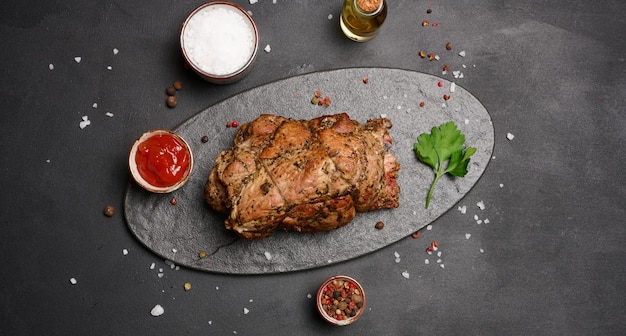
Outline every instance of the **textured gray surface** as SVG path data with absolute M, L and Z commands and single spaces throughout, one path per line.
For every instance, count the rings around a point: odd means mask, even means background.
M 208 108 L 174 129 L 189 142 L 194 154 L 194 170 L 187 184 L 173 193 L 164 195 L 147 193 L 131 182 L 126 196 L 125 215 L 130 229 L 141 242 L 157 254 L 178 264 L 202 270 L 223 273 L 252 274 L 294 271 L 329 265 L 351 259 L 379 249 L 397 241 L 427 225 L 451 208 L 471 189 L 485 170 L 492 155 L 494 140 L 493 125 L 489 114 L 478 100 L 460 86 L 450 91 L 451 82 L 435 76 L 412 71 L 378 68 L 353 68 L 301 75 L 262 86 L 237 95 Z M 354 119 L 361 122 L 384 115 L 394 123 L 390 133 L 394 142 L 392 149 L 401 165 L 398 181 L 401 191 L 399 208 L 359 214 L 349 225 L 329 232 L 308 234 L 289 232 L 277 232 L 269 238 L 252 241 L 236 238 L 233 233 L 226 231 L 223 224 L 224 216 L 214 212 L 203 202 L 203 188 L 214 160 L 220 151 L 230 147 L 236 130 L 224 127 L 228 121 L 249 122 L 265 112 L 297 119 L 311 119 L 320 115 L 346 112 Z M 429 209 L 425 209 L 426 194 L 434 177 L 433 170 L 416 159 L 412 148 L 417 136 L 447 121 L 454 121 L 466 137 L 466 146 L 476 147 L 478 151 L 472 157 L 468 173 L 464 178 L 442 178 L 438 184 Z M 316 90 L 331 97 L 332 103 L 328 108 L 310 104 Z M 381 231 L 374 228 L 376 221 L 383 221 L 386 225 Z M 198 251 L 206 251 L 208 258 L 198 258 Z M 199 141 L 204 134 L 211 140 L 206 144 Z M 175 206 L 168 201 L 172 198 L 178 200 Z M 446 102 L 444 95 L 452 97 Z M 418 106 L 423 100 L 425 107 Z

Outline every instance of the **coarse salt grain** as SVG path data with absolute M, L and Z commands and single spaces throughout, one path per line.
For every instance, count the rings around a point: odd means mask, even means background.
M 104 114 L 109 117 L 113 117 L 115 115 L 113 114 L 114 113 L 108 112 Z
M 243 310 L 244 315 L 249 313 L 249 309 L 248 309 L 244 307 Z
M 97 103 L 93 103 L 92 107 L 95 108 L 99 107 L 98 106 L 98 104 Z
M 411 278 L 410 277 L 410 275 L 407 271 L 403 271 L 402 274 L 403 277 L 407 279 Z
M 330 14 L 328 16 L 328 20 L 332 20 L 333 16 L 334 15 Z
M 77 284 L 77 280 L 74 278 L 72 278 L 69 280 L 72 285 L 76 285 Z
M 107 70 L 112 70 L 112 66 L 107 66 Z
M 252 5 L 256 4 L 258 1 L 259 0 L 249 0 L 249 3 Z
M 265 52 L 268 53 L 271 51 L 271 46 L 268 44 L 267 44 L 264 49 Z
M 53 70 L 54 69 L 54 65 L 52 64 L 53 63 L 49 64 L 49 70 Z
M 484 219 L 483 223 L 488 224 L 490 223 L 490 220 L 488 219 Z
M 425 259 L 424 262 L 427 266 L 430 262 L 430 260 L 429 259 Z
M 265 257 L 268 261 L 271 260 L 272 260 L 272 256 L 270 252 L 266 251 L 264 253 Z
M 183 48 L 191 63 L 202 71 L 213 75 L 222 76 L 234 73 L 243 68 L 253 55 L 255 48 L 255 38 L 254 29 L 249 19 L 242 13 L 227 5 L 212 5 L 201 9 L 189 18 L 183 32 Z
M 464 122 L 466 125 L 469 124 L 469 119 L 465 119 Z
M 128 253 L 128 249 L 123 249 L 122 253 L 123 251 L 123 255 L 128 255 L 129 251 Z
M 150 265 L 150 269 L 152 270 L 155 269 L 155 265 L 156 267 L 155 263 L 153 263 Z
M 515 136 L 511 133 L 507 133 L 507 134 L 506 136 L 509 141 L 513 140 Z
M 466 56 L 466 52 L 464 51 L 460 51 L 459 54 L 459 56 L 464 57 Z
M 466 233 L 465 236 L 466 239 L 470 239 L 471 235 L 470 233 Z
M 467 209 L 467 206 L 463 205 L 465 206 L 459 206 L 458 209 L 462 214 L 465 214 Z
M 307 296 L 308 299 L 311 299 L 312 298 L 312 294 L 308 293 Z
M 477 204 L 477 205 L 480 210 L 484 210 L 485 209 L 485 205 L 483 201 L 479 201 Z
M 501 188 L 505 187 L 504 186 L 504 184 L 500 183 L 499 186 Z
M 84 116 L 83 115 L 82 120 L 79 124 L 79 126 L 82 130 L 83 129 L 89 125 L 91 124 L 91 122 L 88 118 L 88 116 Z
M 443 270 L 445 268 L 445 266 L 443 263 L 439 265 Z
M 119 50 L 116 48 L 113 49 L 113 54 L 116 55 L 119 53 Z
M 80 63 L 82 59 L 81 57 L 75 57 L 74 59 L 76 63 Z
M 157 304 L 152 309 L 150 313 L 152 314 L 150 315 L 157 317 L 163 314 L 164 313 L 164 309 L 161 305 Z
M 428 230 L 432 230 L 432 225 L 429 225 L 425 228 Z
M 449 89 L 451 93 L 455 92 L 456 86 L 456 85 L 453 81 L 450 85 L 450 89 Z

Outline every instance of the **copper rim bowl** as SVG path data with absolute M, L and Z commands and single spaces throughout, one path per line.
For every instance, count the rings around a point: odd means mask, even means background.
M 148 191 L 156 193 L 168 193 L 176 190 L 183 186 L 188 180 L 191 174 L 193 167 L 193 155 L 190 147 L 186 141 L 179 135 L 172 131 L 164 129 L 154 129 L 144 133 L 135 140 L 129 152 L 128 161 L 130 171 L 133 178 L 139 186 Z M 189 154 L 189 164 L 186 171 L 180 180 L 171 186 L 161 187 L 155 186 L 146 181 L 141 175 L 138 170 L 135 158 L 139 144 L 151 137 L 160 134 L 167 134 L 172 136 L 181 142 Z
M 204 3 L 195 8 L 187 17 L 182 26 L 180 33 L 180 45 L 183 56 L 188 66 L 201 77 L 207 81 L 216 84 L 228 84 L 240 80 L 250 71 L 258 53 L 259 37 L 257 27 L 251 16 L 239 5 L 225 1 L 214 1 Z M 253 47 L 245 64 L 237 70 L 227 74 L 216 74 L 210 73 L 207 69 L 203 69 L 202 66 L 193 61 L 189 49 L 192 47 L 189 40 L 185 38 L 189 23 L 195 16 L 209 7 L 221 7 L 239 14 L 244 20 L 253 33 Z M 236 43 L 231 40 L 226 43 Z
M 365 293 L 362 286 L 353 278 L 349 276 L 343 275 L 336 275 L 324 281 L 317 291 L 316 302 L 317 310 L 324 320 L 334 325 L 341 326 L 349 325 L 359 319 L 365 310 L 366 302 L 366 298 Z M 358 289 L 362 298 L 362 305 L 356 314 L 356 315 L 345 319 L 339 320 L 329 315 L 325 310 L 322 302 L 325 292 L 326 287 L 330 284 L 338 281 L 345 281 L 350 282 L 354 284 L 356 289 Z

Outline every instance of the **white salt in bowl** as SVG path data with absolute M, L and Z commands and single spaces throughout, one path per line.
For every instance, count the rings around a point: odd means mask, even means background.
M 214 1 L 202 4 L 192 11 L 182 25 L 180 36 L 180 43 L 183 57 L 192 70 L 209 82 L 217 84 L 226 84 L 234 82 L 244 77 L 251 69 L 257 54 L 259 41 L 257 27 L 250 15 L 241 6 L 225 1 Z

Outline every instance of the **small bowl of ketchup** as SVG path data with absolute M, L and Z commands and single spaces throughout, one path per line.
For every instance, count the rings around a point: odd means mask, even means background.
M 169 193 L 183 186 L 187 181 L 191 173 L 193 166 L 193 155 L 187 142 L 179 135 L 169 130 L 163 129 L 155 129 L 144 133 L 138 138 L 134 142 L 129 154 L 129 166 L 131 174 L 136 183 L 146 190 L 156 193 Z

